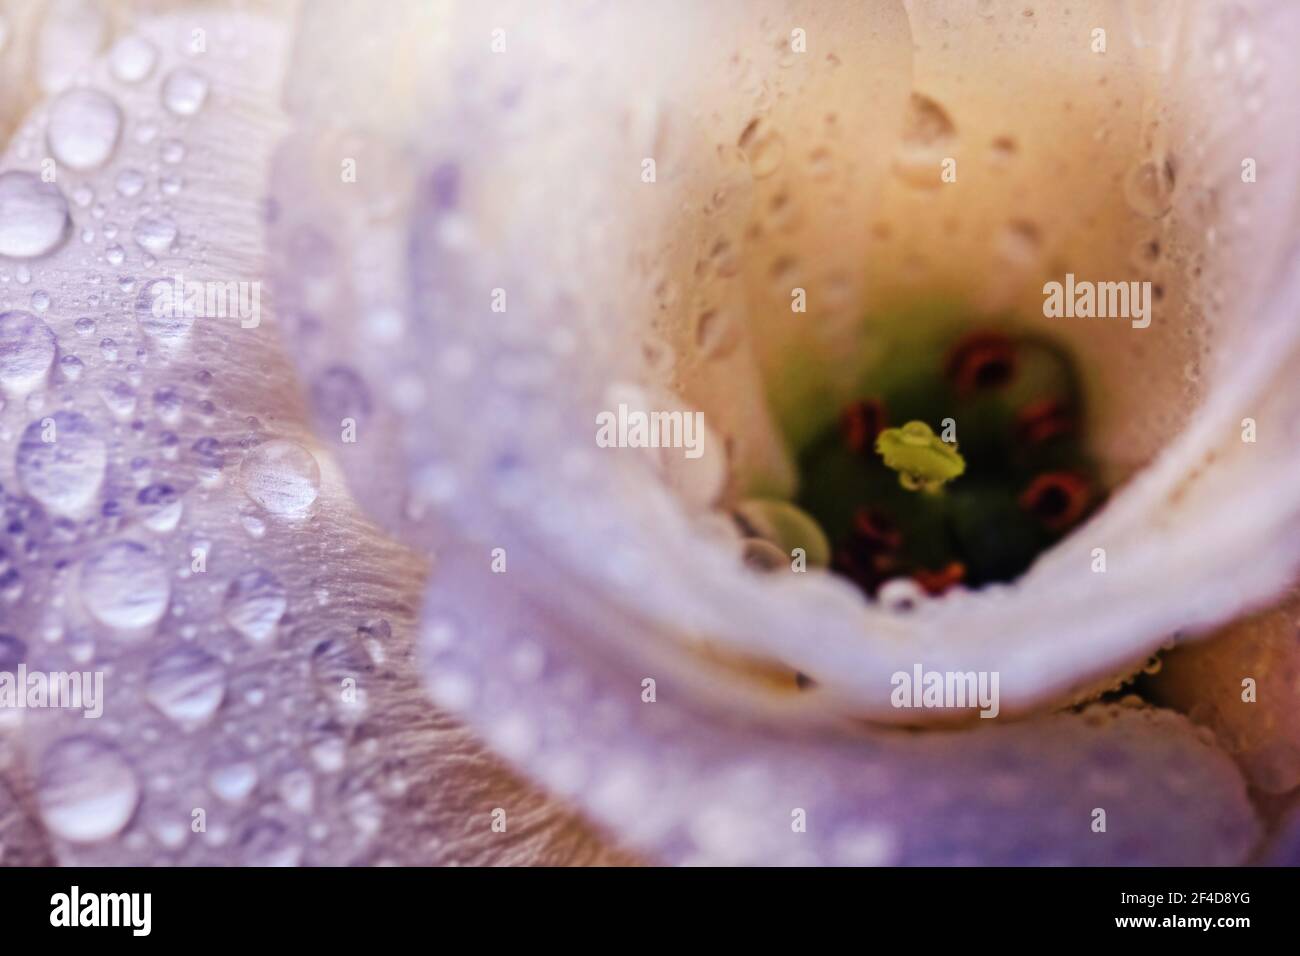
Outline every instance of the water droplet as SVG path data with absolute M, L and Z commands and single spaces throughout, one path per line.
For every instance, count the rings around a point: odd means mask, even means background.
M 136 35 L 126 35 L 116 42 L 110 53 L 110 64 L 114 77 L 124 83 L 136 83 L 145 79 L 153 70 L 157 57 L 157 51 L 150 42 Z
M 305 511 L 315 500 L 319 492 L 320 470 L 315 458 L 302 446 L 290 441 L 274 440 L 258 446 L 247 455 L 240 468 L 240 482 L 246 494 L 264 509 L 274 514 L 293 514 Z
M 134 814 L 140 798 L 140 789 L 135 773 L 119 750 L 111 743 L 89 736 L 77 736 L 60 741 L 42 756 L 37 787 L 37 800 L 42 820 L 56 836 L 70 841 L 87 843 L 105 840 L 120 832 Z
M 738 145 L 745 155 L 754 179 L 760 179 L 772 175 L 782 166 L 785 156 L 785 141 L 779 131 L 771 128 L 761 119 L 754 119 L 746 126 L 739 139 Z
M 170 484 L 151 484 L 142 489 L 137 495 L 137 502 L 141 507 L 142 523 L 151 530 L 158 533 L 168 533 L 175 529 L 183 512 L 183 502 L 180 496 Z
M 998 239 L 998 250 L 1002 259 L 1009 264 L 1027 267 L 1036 262 L 1041 250 L 1041 234 L 1036 224 L 1026 220 L 1014 220 L 1003 228 Z
M 165 255 L 177 238 L 178 230 L 175 222 L 166 217 L 142 217 L 135 224 L 132 234 L 134 241 L 143 249 L 155 255 Z
M 347 366 L 335 365 L 325 369 L 312 381 L 311 398 L 320 420 L 331 427 L 337 427 L 344 418 L 352 418 L 358 422 L 364 421 L 371 411 L 371 397 L 365 382 L 359 374 Z
M 180 646 L 157 659 L 150 668 L 145 696 L 162 714 L 182 728 L 189 730 L 205 724 L 215 714 L 223 699 L 226 687 L 226 669 L 219 659 L 197 647 Z
M 0 255 L 16 258 L 32 258 L 48 254 L 64 242 L 70 231 L 70 217 L 67 201 L 57 187 L 28 172 L 11 171 L 0 174 Z
M 175 115 L 185 117 L 194 115 L 204 106 L 209 87 L 208 81 L 203 75 L 188 67 L 179 67 L 167 75 L 162 88 L 162 97 L 164 106 Z
M 145 186 L 145 177 L 143 173 L 133 168 L 122 169 L 118 175 L 115 182 L 117 192 L 124 197 L 131 198 L 139 194 Z
M 185 153 L 185 146 L 180 140 L 174 139 L 167 139 L 162 145 L 160 149 L 160 158 L 164 163 L 173 164 L 179 163 L 184 159 Z
M 96 498 L 103 480 L 107 461 L 107 449 L 88 419 L 78 413 L 61 411 L 45 419 L 31 423 L 25 430 L 18 446 L 15 462 L 17 476 L 24 489 L 48 510 L 56 514 L 76 515 Z
M 209 775 L 208 782 L 211 789 L 219 798 L 231 803 L 239 803 L 246 799 L 256 786 L 258 781 L 257 769 L 251 762 L 241 761 L 216 768 Z
M 187 298 L 183 289 L 170 279 L 157 279 L 142 287 L 136 301 L 135 314 L 141 330 L 153 340 L 162 344 L 176 344 L 185 338 L 192 329 L 196 316 L 196 301 Z
M 28 312 L 11 311 L 0 314 L 0 387 L 7 393 L 21 395 L 31 391 L 43 383 L 53 363 L 56 349 L 55 335 L 42 320 Z
M 913 92 L 900 148 L 894 166 L 898 175 L 913 186 L 938 187 L 941 183 L 942 161 L 952 155 L 955 135 L 954 124 L 942 106 L 933 99 Z
M 81 571 L 80 593 L 87 610 L 100 622 L 112 628 L 127 631 L 141 630 L 156 624 L 164 614 L 170 597 L 170 583 L 164 564 L 144 546 L 132 541 L 116 541 L 102 548 L 84 562 Z
M 271 636 L 287 609 L 287 596 L 283 585 L 269 572 L 259 569 L 253 569 L 239 575 L 230 582 L 224 600 L 224 615 L 229 625 L 250 641 L 257 643 L 264 641 Z
M 1149 159 L 1139 163 L 1131 169 L 1124 181 L 1124 193 L 1126 200 L 1133 211 L 1146 218 L 1159 219 L 1168 213 L 1172 207 L 1172 195 L 1175 184 L 1175 174 L 1172 162 L 1167 159 Z
M 61 94 L 51 105 L 47 130 L 47 142 L 53 157 L 61 164 L 74 170 L 83 171 L 98 168 L 110 159 L 117 145 L 122 125 L 122 115 L 117 103 L 105 93 L 91 89 L 74 89 Z

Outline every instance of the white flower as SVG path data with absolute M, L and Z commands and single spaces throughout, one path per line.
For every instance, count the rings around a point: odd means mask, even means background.
M 1285 479 L 1295 467 L 1295 146 L 1289 51 L 1300 24 L 1290 5 L 1186 4 L 1168 21 L 1102 2 L 1072 3 L 1070 15 L 930 4 L 586 4 L 542 17 L 531 4 L 334 3 L 303 18 L 215 16 L 195 54 L 192 15 L 134 23 L 160 53 L 148 79 L 123 83 L 103 54 L 73 80 L 108 90 L 127 119 L 112 158 L 99 172 L 59 175 L 72 226 L 59 249 L 9 270 L 5 309 L 28 309 L 44 289 L 59 361 L 34 391 L 10 398 L 0 420 L 13 453 L 0 463 L 21 583 L 13 605 L 29 666 L 112 666 L 103 729 L 60 711 L 25 716 L 18 789 L 32 788 L 42 819 L 32 843 L 83 862 L 591 861 L 609 854 L 583 825 L 481 761 L 469 735 L 430 709 L 424 691 L 512 765 L 636 852 L 671 863 L 1241 862 L 1260 832 L 1238 769 L 1180 715 L 1126 700 L 1053 713 L 1118 685 L 1176 636 L 1190 638 L 1274 596 L 1292 580 L 1300 493 Z M 763 578 L 747 571 L 715 512 L 747 494 L 790 495 L 798 477 L 785 443 L 814 407 L 844 399 L 886 333 L 861 321 L 939 291 L 987 313 L 1041 309 L 1043 275 L 1126 275 L 1138 267 L 1164 290 L 1150 325 L 1052 319 L 1085 370 L 1096 450 L 1116 491 L 1103 509 L 1010 585 L 950 593 L 900 615 L 825 572 Z M 88 509 L 23 472 L 23 429 L 62 410 L 81 412 L 107 460 Z M 996 673 L 999 721 L 910 735 L 871 725 L 952 717 L 890 705 L 897 673 Z M 268 281 L 265 322 L 138 312 L 140 293 L 178 270 L 195 282 Z M 597 448 L 594 415 L 619 407 L 703 410 L 700 457 Z M 3 169 L 38 169 L 47 102 L 14 134 Z M 112 813 L 65 777 L 66 754 L 90 755 Z M 166 78 L 185 67 L 211 85 L 165 110 Z M 159 156 L 155 177 L 139 194 L 130 175 Z M 418 617 L 424 638 L 418 663 L 408 640 Z M 1258 441 L 1242 442 L 1242 418 L 1258 422 Z M 312 406 L 310 432 L 289 363 Z

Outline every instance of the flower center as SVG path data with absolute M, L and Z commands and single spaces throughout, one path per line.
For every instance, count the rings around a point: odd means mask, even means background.
M 957 585 L 976 587 L 1017 578 L 1044 551 L 1076 527 L 1102 500 L 1096 468 L 1084 444 L 1082 387 L 1073 361 L 1063 346 L 1045 337 L 986 328 L 942 340 L 901 344 L 861 377 L 861 384 L 835 420 L 798 449 L 799 490 L 791 512 L 804 514 L 825 539 L 829 565 L 874 598 L 889 581 L 906 578 L 931 595 Z

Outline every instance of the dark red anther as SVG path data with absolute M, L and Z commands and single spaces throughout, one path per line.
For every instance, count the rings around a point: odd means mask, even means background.
M 1076 430 L 1077 420 L 1062 400 L 1050 398 L 1030 402 L 1017 412 L 1015 424 L 1017 441 L 1023 445 L 1039 445 L 1056 438 L 1071 434 Z
M 1081 519 L 1088 507 L 1090 496 L 1090 486 L 1085 478 L 1070 472 L 1049 472 L 1037 476 L 1019 498 L 1020 508 L 1038 518 L 1049 530 L 1064 531 Z
M 846 447 L 855 452 L 869 452 L 873 450 L 876 437 L 886 426 L 886 416 L 884 403 L 877 399 L 868 399 L 851 403 L 841 415 L 841 431 Z
M 956 561 L 952 561 L 939 570 L 917 569 L 911 576 L 929 595 L 936 596 L 941 594 L 949 588 L 962 582 L 965 577 L 966 569 L 963 563 Z
M 946 377 L 959 392 L 998 388 L 1006 385 L 1013 379 L 1016 372 L 1016 350 L 1012 340 L 1001 334 L 993 332 L 975 332 L 964 337 L 956 343 L 949 353 L 945 366 Z

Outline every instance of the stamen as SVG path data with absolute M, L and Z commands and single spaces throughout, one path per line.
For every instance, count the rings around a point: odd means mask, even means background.
M 1051 472 L 1037 476 L 1019 498 L 1021 508 L 1036 517 L 1050 530 L 1060 532 L 1073 526 L 1086 512 L 1090 497 L 1090 486 L 1085 478 L 1070 472 Z
M 846 447 L 855 452 L 864 452 L 873 447 L 877 436 L 885 427 L 887 419 L 884 403 L 877 399 L 867 399 L 850 404 L 844 411 L 841 417 L 841 431 Z
M 1007 336 L 994 332 L 975 332 L 961 339 L 951 350 L 946 365 L 946 376 L 960 394 L 979 390 L 999 388 L 1006 385 L 1014 378 L 1017 368 L 1015 344 Z

